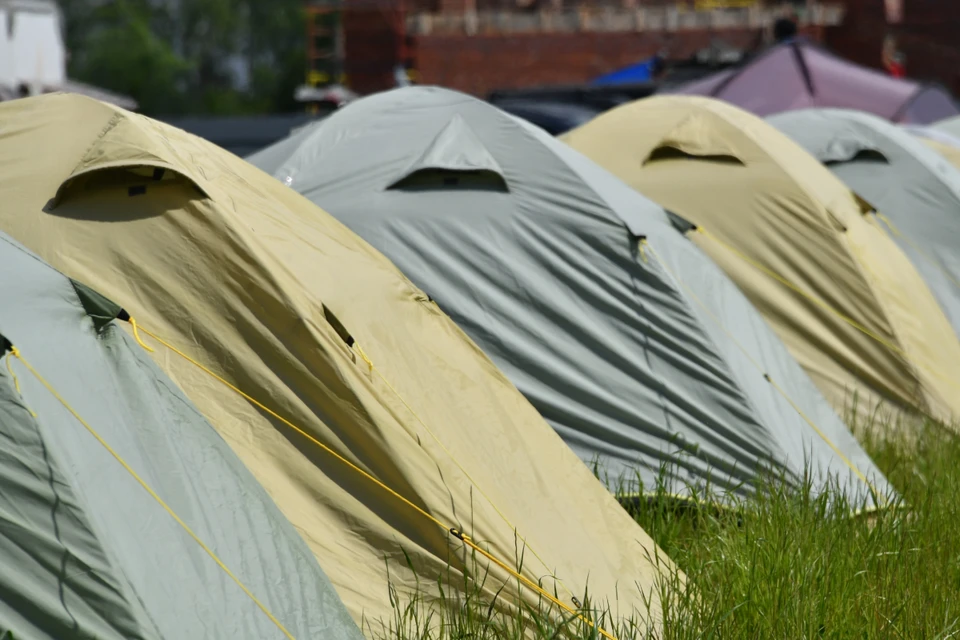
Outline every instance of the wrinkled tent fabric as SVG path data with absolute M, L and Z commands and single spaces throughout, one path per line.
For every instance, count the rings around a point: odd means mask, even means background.
M 960 113 L 950 95 L 941 88 L 892 77 L 835 56 L 819 46 L 804 40 L 796 40 L 775 46 L 738 68 L 725 70 L 700 80 L 671 89 L 667 93 L 706 96 L 721 99 L 760 116 L 766 116 L 795 109 L 814 107 L 836 107 L 862 110 L 895 122 L 925 124 Z
M 63 271 L 123 305 L 135 319 L 443 523 L 461 529 L 509 565 L 522 553 L 524 575 L 569 603 L 589 588 L 592 602 L 624 615 L 647 611 L 641 597 L 653 597 L 651 616 L 660 616 L 654 585 L 660 567 L 673 569 L 651 540 L 500 372 L 454 324 L 379 253 L 310 202 L 241 159 L 184 132 L 92 100 L 54 94 L 0 105 L 0 168 L 4 173 L 0 227 Z M 388 579 L 401 606 L 420 588 L 424 606 L 437 606 L 438 579 L 463 599 L 463 571 L 486 571 L 486 560 L 475 566 L 459 539 L 283 424 L 273 420 L 190 363 L 154 342 L 154 358 L 225 438 L 307 542 L 354 618 L 374 627 L 393 619 Z M 524 603 L 537 607 L 539 596 L 493 565 L 483 585 L 483 596 L 511 608 L 521 589 Z
M 248 159 L 312 199 L 384 253 L 447 312 L 483 348 L 585 462 L 595 465 L 612 490 L 638 491 L 635 471 L 647 491 L 654 490 L 662 467 L 671 493 L 685 496 L 710 482 L 714 491 L 752 493 L 765 470 L 798 485 L 809 469 L 818 493 L 832 475 L 852 502 L 861 503 L 869 494 L 868 476 L 879 493 L 890 494 L 890 487 L 783 345 L 734 285 L 709 259 L 671 226 L 664 211 L 561 142 L 477 99 L 438 88 L 409 88 L 363 99 L 299 135 L 297 149 L 283 162 L 269 149 Z M 780 383 L 823 432 L 821 437 L 764 377 L 765 372 Z
M 112 320 L 121 309 L 63 276 L 5 235 L 0 233 L 0 350 L 8 359 L 0 373 L 0 637 L 78 639 L 285 638 L 282 632 L 21 361 L 9 355 L 11 343 L 50 386 L 86 421 L 222 560 L 294 637 L 359 640 L 362 636 L 307 546 L 225 442 L 137 344 Z
M 564 139 L 648 197 L 703 231 L 691 235 L 740 286 L 837 409 L 850 410 L 854 399 L 858 416 L 868 421 L 881 401 L 898 410 L 912 408 L 945 420 L 959 414 L 960 345 L 935 298 L 907 257 L 882 230 L 870 222 L 869 206 L 798 145 L 759 118 L 723 102 L 703 97 L 654 97 L 622 106 L 565 135 Z
M 767 120 L 823 163 L 852 190 L 878 210 L 884 218 L 873 217 L 911 260 L 937 299 L 956 332 L 960 335 L 960 188 L 960 172 L 944 157 L 901 128 L 868 114 L 846 110 L 799 110 L 772 117 Z

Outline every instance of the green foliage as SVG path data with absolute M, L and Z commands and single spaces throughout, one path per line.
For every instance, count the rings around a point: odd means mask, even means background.
M 960 440 L 929 424 L 908 438 L 866 431 L 860 435 L 868 452 L 902 495 L 902 500 L 886 511 L 850 516 L 857 505 L 846 504 L 836 491 L 814 496 L 808 486 L 791 490 L 775 484 L 736 508 L 722 510 L 704 503 L 680 503 L 663 493 L 649 500 L 626 502 L 626 508 L 687 576 L 669 575 L 660 584 L 665 621 L 660 635 L 646 637 L 631 620 L 604 619 L 605 625 L 620 640 L 654 637 L 665 640 L 724 638 L 913 638 L 946 639 L 960 634 Z M 596 631 L 547 607 L 504 613 L 495 611 L 476 589 L 457 597 L 449 612 L 429 614 L 420 603 L 397 604 L 394 624 L 364 629 L 371 636 L 394 640 L 503 640 L 571 638 L 598 639 Z
M 812 496 L 806 488 L 796 493 L 773 489 L 744 504 L 741 510 L 720 512 L 694 506 L 683 515 L 665 507 L 661 500 L 639 506 L 633 514 L 688 575 L 691 588 L 678 594 L 678 606 L 668 613 L 665 638 L 787 637 L 874 638 L 944 638 L 960 630 L 960 536 L 955 525 L 958 507 L 960 442 L 931 425 L 915 445 L 907 447 L 900 440 L 866 436 L 867 449 L 901 493 L 904 501 L 883 512 L 850 517 L 851 508 L 836 495 Z
M 116 0 L 106 3 L 95 0 L 61 0 L 65 20 L 70 76 L 133 97 L 140 103 L 140 110 L 149 115 L 200 113 L 225 115 L 296 110 L 293 91 L 305 78 L 305 15 L 300 0 Z M 237 88 L 233 66 L 238 63 L 249 70 L 250 82 L 246 89 Z
M 132 96 L 149 112 L 179 112 L 179 91 L 191 68 L 187 61 L 173 52 L 169 45 L 152 33 L 148 11 L 133 2 L 120 0 L 98 7 L 88 19 L 89 31 L 79 51 L 71 54 L 70 74 L 80 80 Z

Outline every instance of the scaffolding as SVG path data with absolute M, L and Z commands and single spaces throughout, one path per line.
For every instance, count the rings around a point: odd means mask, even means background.
M 386 78 L 402 73 L 408 77 L 413 75 L 412 38 L 408 36 L 406 28 L 407 0 L 309 0 L 306 5 L 307 19 L 307 85 L 313 87 L 339 85 L 363 92 L 371 85 L 382 85 Z

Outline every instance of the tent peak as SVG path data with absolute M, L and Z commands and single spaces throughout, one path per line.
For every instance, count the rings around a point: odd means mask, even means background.
M 500 165 L 460 114 L 456 113 L 452 116 L 444 127 L 433 139 L 422 153 L 402 174 L 399 178 L 391 183 L 388 188 L 395 188 L 406 183 L 416 175 L 428 172 L 493 174 L 504 190 L 507 190 L 506 177 Z

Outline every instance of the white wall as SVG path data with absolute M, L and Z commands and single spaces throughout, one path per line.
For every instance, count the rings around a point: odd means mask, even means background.
M 62 86 L 66 79 L 66 53 L 62 35 L 58 8 L 54 2 L 38 0 L 0 0 L 0 83 L 15 90 L 22 84 L 29 86 L 32 94 L 43 90 Z

